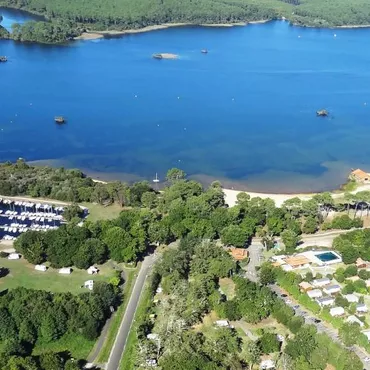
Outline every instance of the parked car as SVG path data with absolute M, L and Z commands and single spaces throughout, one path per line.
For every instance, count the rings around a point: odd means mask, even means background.
M 281 297 L 285 298 L 286 297 L 289 295 L 285 294 L 281 294 Z
M 316 319 L 315 317 L 314 321 L 315 323 L 319 323 L 322 321 L 320 319 Z

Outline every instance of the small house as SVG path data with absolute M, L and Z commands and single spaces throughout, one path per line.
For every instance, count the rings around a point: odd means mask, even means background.
M 318 298 L 322 297 L 322 291 L 318 289 L 312 289 L 314 290 L 307 291 L 307 295 L 312 299 Z
M 163 290 L 161 286 L 158 286 L 157 290 L 156 288 L 156 293 L 159 294 L 163 292 Z
M 356 307 L 356 312 L 359 313 L 367 313 L 368 311 L 368 309 L 366 305 L 364 304 L 357 304 Z
M 219 320 L 215 321 L 216 326 L 221 327 L 228 327 L 230 326 L 228 321 L 226 320 Z
M 330 309 L 330 315 L 333 317 L 341 316 L 344 315 L 345 311 L 343 307 L 334 307 Z
M 68 268 L 63 268 L 59 269 L 59 273 L 62 274 L 71 274 L 72 270 L 71 268 L 67 267 Z
M 360 169 L 356 169 L 351 172 L 349 176 L 350 179 L 355 181 L 359 183 L 369 183 L 370 177 L 370 175 L 364 171 Z
M 229 250 L 229 252 L 234 259 L 238 261 L 241 261 L 248 257 L 248 253 L 247 249 L 243 248 L 230 247 L 228 250 Z
M 364 325 L 364 323 L 355 316 L 353 315 L 349 316 L 346 320 L 346 322 L 352 323 L 356 323 L 361 327 L 365 326 Z
M 317 288 L 323 287 L 330 284 L 331 282 L 332 281 L 328 278 L 322 278 L 320 279 L 316 279 L 312 281 L 312 285 Z
M 335 300 L 333 297 L 322 297 L 324 298 L 320 298 L 316 299 L 316 301 L 320 306 L 321 307 L 325 307 L 332 306 L 334 304 Z
M 35 265 L 35 270 L 45 272 L 47 269 L 48 268 L 44 265 Z
M 305 292 L 309 291 L 313 289 L 313 287 L 310 283 L 302 281 L 299 285 L 301 292 Z
M 90 290 L 93 290 L 94 282 L 93 280 L 88 280 L 84 282 L 84 287 Z
M 368 267 L 368 263 L 361 258 L 359 258 L 361 257 L 357 258 L 356 263 L 356 267 L 360 269 L 362 268 L 366 268 Z
M 338 285 L 328 285 L 330 286 L 326 286 L 323 290 L 326 294 L 330 295 L 338 293 L 341 291 L 341 287 Z
M 11 260 L 16 260 L 20 259 L 21 255 L 20 257 L 20 254 L 16 253 L 11 253 L 8 255 L 8 259 Z
M 350 303 L 358 303 L 359 301 L 359 297 L 353 294 L 349 294 L 342 296 Z
M 260 369 L 263 370 L 275 369 L 275 362 L 273 360 L 269 359 L 265 360 L 263 360 L 260 364 Z
M 95 274 L 96 274 L 100 271 L 94 266 L 90 266 L 87 270 L 88 274 L 92 275 Z
M 370 279 L 369 279 L 365 281 L 367 289 L 368 288 L 370 287 Z

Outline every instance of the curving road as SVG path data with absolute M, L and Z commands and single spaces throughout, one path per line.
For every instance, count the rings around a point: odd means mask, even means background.
M 151 269 L 156 257 L 153 253 L 150 255 L 145 257 L 143 261 L 130 297 L 127 307 L 114 343 L 107 363 L 105 369 L 108 370 L 118 370 L 121 359 L 124 352 L 125 347 L 127 340 L 135 315 L 137 307 L 139 303 L 140 297 L 143 290 L 146 279 Z

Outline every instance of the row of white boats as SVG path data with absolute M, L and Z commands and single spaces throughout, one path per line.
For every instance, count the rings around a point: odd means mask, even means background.
M 53 210 L 57 212 L 63 212 L 65 208 L 61 206 L 55 207 L 53 205 L 38 203 L 29 202 L 25 201 L 14 201 L 10 199 L 6 199 L 0 198 L 0 204 L 11 205 L 29 208 L 36 207 L 34 208 L 39 209 L 41 208 L 45 210 Z
M 40 225 L 34 224 L 30 226 L 22 224 L 11 224 L 11 226 L 4 226 L 3 228 L 5 232 L 16 233 L 21 233 L 25 232 L 29 230 L 40 231 L 44 231 L 56 229 L 58 228 L 58 226 L 42 225 Z
M 0 210 L 0 215 L 2 214 L 6 216 L 11 220 L 15 218 L 19 220 L 26 220 L 26 219 L 44 222 L 46 220 L 50 222 L 54 221 L 52 220 L 57 220 L 61 221 L 63 220 L 63 216 L 55 213 L 43 212 L 20 212 L 8 210 L 4 212 L 3 210 Z

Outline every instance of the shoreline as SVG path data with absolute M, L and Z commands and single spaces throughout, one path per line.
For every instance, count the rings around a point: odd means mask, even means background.
M 204 27 L 215 28 L 222 27 L 220 28 L 243 27 L 249 24 L 262 24 L 268 22 L 272 20 L 267 19 L 265 20 L 228 23 L 222 23 L 218 24 L 216 23 L 204 24 L 182 23 L 168 23 L 156 25 L 148 26 L 142 28 L 136 29 L 131 29 L 120 31 L 116 30 L 98 31 L 88 31 L 84 32 L 79 36 L 74 38 L 74 40 L 91 40 L 98 39 L 111 36 L 111 37 L 142 33 L 161 30 L 178 27 Z

